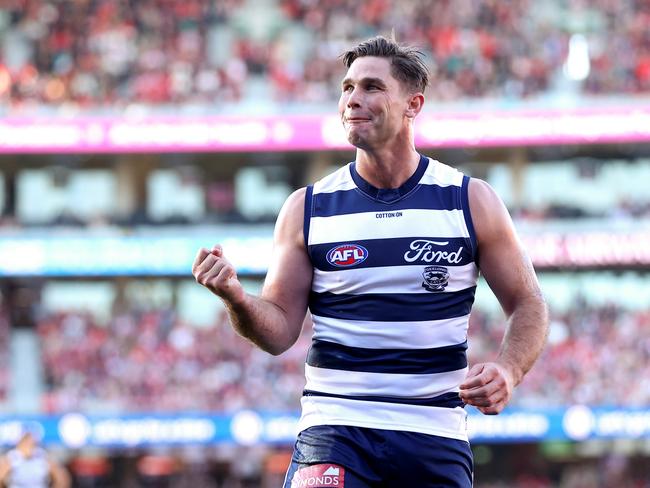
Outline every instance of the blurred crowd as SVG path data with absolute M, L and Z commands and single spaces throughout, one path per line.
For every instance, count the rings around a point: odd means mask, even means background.
M 195 101 L 236 100 L 240 98 L 247 71 L 244 60 L 234 54 L 222 67 L 211 64 L 209 41 L 211 31 L 228 22 L 231 14 L 242 2 L 238 0 L 216 1 L 192 0 L 173 2 L 162 0 L 125 1 L 81 0 L 69 1 L 25 0 L 8 0 L 0 12 L 3 54 L 0 60 L 0 96 L 11 109 L 22 113 L 42 106 L 70 106 L 82 109 L 107 107 L 114 110 L 134 102 L 144 104 L 178 104 Z
M 119 314 L 111 318 L 108 324 L 98 325 L 90 314 L 60 313 L 48 316 L 39 321 L 37 329 L 40 338 L 48 391 L 44 399 L 44 410 L 51 412 L 82 409 L 88 411 L 207 411 L 230 412 L 253 406 L 262 406 L 270 410 L 295 410 L 304 384 L 303 362 L 308 339 L 305 335 L 295 349 L 277 358 L 262 352 L 236 335 L 228 325 L 226 316 L 222 314 L 211 328 L 199 328 L 182 323 L 171 309 Z
M 6 0 L 0 10 L 0 102 L 8 112 L 25 114 L 44 106 L 73 109 L 118 109 L 134 104 L 209 107 L 215 111 L 228 102 L 269 97 L 277 101 L 326 102 L 336 99 L 341 71 L 340 53 L 360 39 L 377 34 L 394 35 L 401 42 L 419 46 L 428 58 L 432 73 L 431 98 L 442 101 L 481 97 L 495 97 L 516 100 L 551 92 L 568 58 L 571 35 L 582 34 L 587 41 L 590 72 L 580 89 L 587 94 L 634 94 L 650 92 L 650 4 L 647 0 L 538 2 L 530 0 L 489 1 L 447 0 L 432 3 L 422 0 L 357 2 L 350 0 L 277 0 L 253 6 L 242 0 L 186 0 L 180 3 L 166 0 Z
M 517 389 L 512 404 L 527 407 L 557 407 L 575 404 L 627 407 L 637 407 L 650 405 L 650 338 L 647 333 L 650 328 L 650 309 L 631 311 L 612 304 L 595 306 L 578 299 L 570 309 L 563 313 L 552 312 L 549 342 L 539 361 Z M 489 360 L 498 348 L 503 334 L 504 322 L 476 311 L 472 315 L 470 334 L 470 357 L 472 362 Z M 633 388 L 626 387 L 631 381 L 635 382 Z
M 223 313 L 212 327 L 200 328 L 181 323 L 170 309 L 117 315 L 106 325 L 98 325 L 90 316 L 77 313 L 61 313 L 44 317 L 38 324 L 48 388 L 44 407 L 51 412 L 73 410 L 181 411 L 192 410 L 231 412 L 243 408 L 262 408 L 273 410 L 298 411 L 301 392 L 304 385 L 303 364 L 309 341 L 311 327 L 307 322 L 298 344 L 282 356 L 274 357 L 260 351 L 233 333 Z M 578 300 L 573 308 L 564 313 L 554 313 L 549 343 L 539 362 L 516 392 L 512 405 L 555 407 L 579 404 L 633 407 L 650 404 L 650 339 L 646 332 L 650 327 L 650 311 L 628 311 L 613 305 L 593 306 Z M 471 363 L 493 359 L 503 335 L 504 323 L 501 317 L 492 316 L 477 310 L 471 316 L 469 357 Z M 620 388 L 635 378 L 635 388 Z

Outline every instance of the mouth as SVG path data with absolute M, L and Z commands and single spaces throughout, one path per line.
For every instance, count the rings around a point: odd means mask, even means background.
M 367 118 L 362 118 L 354 117 L 352 118 L 346 118 L 345 121 L 346 123 L 354 125 L 363 123 L 368 122 L 371 120 Z

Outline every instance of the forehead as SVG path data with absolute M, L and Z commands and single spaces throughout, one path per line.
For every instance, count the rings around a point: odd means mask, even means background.
M 382 80 L 388 84 L 392 83 L 399 84 L 398 80 L 392 76 L 391 65 L 389 58 L 370 56 L 364 56 L 354 60 L 347 72 L 345 78 L 354 82 L 367 78 L 377 78 Z

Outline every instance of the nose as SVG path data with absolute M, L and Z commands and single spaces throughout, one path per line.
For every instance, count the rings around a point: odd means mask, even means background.
M 348 108 L 358 108 L 360 105 L 360 96 L 358 88 L 354 87 L 348 96 L 347 102 L 346 104 Z

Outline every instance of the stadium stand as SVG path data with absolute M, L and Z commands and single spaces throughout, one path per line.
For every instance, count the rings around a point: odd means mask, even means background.
M 141 312 L 129 311 L 113 316 L 108 323 L 100 325 L 90 314 L 60 313 L 43 317 L 37 325 L 47 378 L 48 389 L 42 402 L 46 411 L 59 412 L 75 409 L 88 412 L 144 412 L 207 411 L 231 413 L 246 408 L 256 408 L 263 397 L 265 409 L 280 411 L 295 411 L 304 382 L 303 363 L 309 337 L 307 328 L 296 348 L 277 359 L 262 352 L 240 338 L 232 330 L 223 311 L 212 326 L 200 328 L 184 323 L 176 317 L 172 309 Z
M 62 166 L 35 168 L 19 171 L 16 182 L 22 188 L 15 215 L 0 222 L 0 227 L 19 227 L 60 226 L 100 229 L 110 227 L 128 228 L 134 225 L 163 226 L 188 226 L 211 223 L 231 224 L 272 223 L 284 199 L 292 191 L 291 172 L 250 166 L 230 167 L 224 163 L 221 169 L 230 173 L 226 178 L 209 176 L 213 162 L 197 162 L 173 168 L 155 168 L 146 178 L 148 196 L 143 207 L 136 207 L 125 215 L 114 195 L 119 187 L 120 175 L 109 164 L 97 169 L 78 169 Z M 650 161 L 644 158 L 624 160 L 618 159 L 572 158 L 570 162 L 542 160 L 529 165 L 523 175 L 518 198 L 514 194 L 514 175 L 506 163 L 490 165 L 485 179 L 499 192 L 517 221 L 546 222 L 597 219 L 625 221 L 650 218 L 650 196 L 644 183 L 650 178 Z M 240 197 L 248 192 L 258 192 L 265 187 L 266 193 L 256 202 Z M 40 193 L 41 199 L 37 202 L 24 196 L 32 193 Z M 593 199 L 594 191 L 601 196 Z
M 650 371 L 650 342 L 645 333 L 650 327 L 650 312 L 646 310 L 626 310 L 614 304 L 594 306 L 575 296 L 575 305 L 564 313 L 552 312 L 552 328 L 548 345 L 539 362 L 516 391 L 512 406 L 536 407 L 541 404 L 549 408 L 578 404 L 597 406 L 639 407 L 650 404 L 650 389 L 646 385 L 645 374 Z M 470 357 L 473 362 L 483 361 L 489 358 L 485 353 L 497 349 L 503 334 L 503 323 L 478 311 L 472 314 L 470 342 Z M 620 386 L 635 374 L 640 374 L 639 387 L 621 390 Z
M 306 2 L 295 0 L 265 2 L 253 6 L 240 0 L 220 1 L 196 0 L 180 2 L 153 0 L 139 2 L 10 0 L 0 13 L 0 35 L 5 41 L 0 65 L 0 96 L 6 112 L 17 113 L 55 109 L 74 114 L 80 110 L 115 111 L 131 105 L 189 107 L 193 110 L 216 110 L 231 103 L 272 98 L 280 102 L 324 102 L 336 99 L 341 70 L 338 55 L 345 44 L 362 37 L 393 30 L 399 40 L 423 47 L 434 66 L 430 98 L 440 101 L 485 98 L 512 100 L 541 97 L 558 89 L 557 74 L 562 72 L 574 33 L 589 39 L 591 74 L 580 90 L 588 94 L 636 94 L 650 91 L 650 50 L 645 25 L 648 15 L 643 2 L 601 0 L 589 3 L 552 1 L 542 3 L 523 0 L 508 2 L 438 2 L 433 10 L 427 2 L 346 1 Z M 255 22 L 248 14 L 256 8 Z
M 94 413 L 111 411 L 148 412 L 196 410 L 226 412 L 258 408 L 263 397 L 265 410 L 296 412 L 304 383 L 303 364 L 309 343 L 310 327 L 307 323 L 299 344 L 276 360 L 234 335 L 223 312 L 212 326 L 200 328 L 182 322 L 169 310 L 153 310 L 142 313 L 131 311 L 111 317 L 109 323 L 100 325 L 90 316 L 72 312 L 46 316 L 37 325 L 47 377 L 48 388 L 43 402 L 48 412 L 63 412 L 73 409 Z M 553 312 L 550 342 L 538 365 L 517 390 L 511 406 L 534 407 L 542 404 L 547 408 L 584 404 L 598 406 L 638 407 L 650 404 L 650 385 L 645 378 L 650 378 L 650 341 L 644 332 L 650 328 L 650 311 L 627 310 L 613 304 L 593 306 L 576 296 L 574 306 L 563 313 Z M 476 310 L 471 316 L 469 363 L 488 361 L 499 347 L 505 325 L 501 316 Z M 633 375 L 639 375 L 639 387 L 620 391 L 620 385 Z

